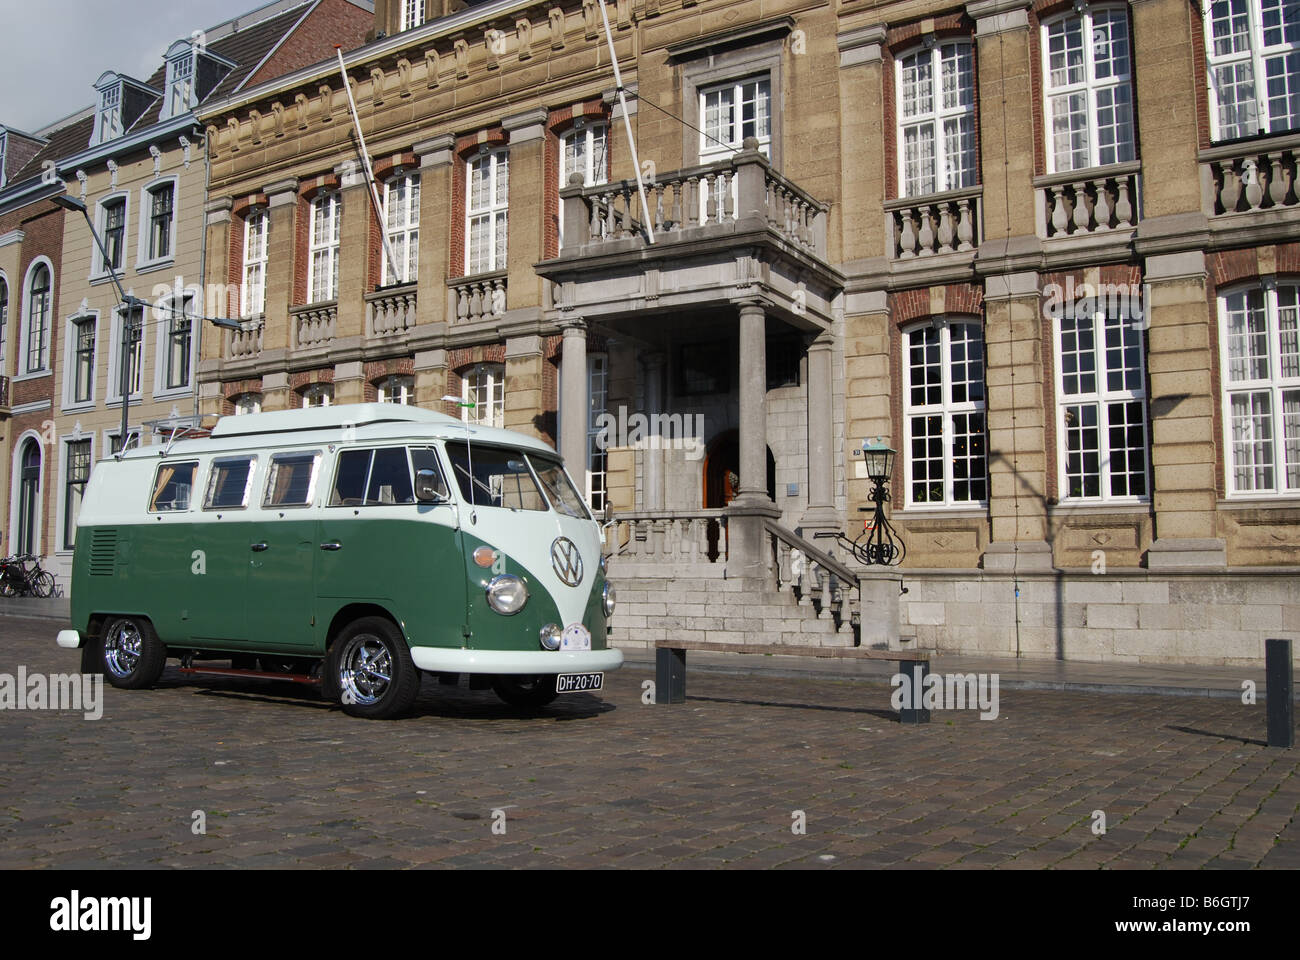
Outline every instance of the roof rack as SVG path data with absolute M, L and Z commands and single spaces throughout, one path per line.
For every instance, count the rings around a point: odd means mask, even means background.
M 398 404 L 380 403 L 363 403 L 295 410 L 278 411 L 222 417 L 210 433 L 213 438 L 231 437 L 258 434 L 343 429 L 387 422 L 412 422 L 445 425 L 461 422 L 443 413 Z

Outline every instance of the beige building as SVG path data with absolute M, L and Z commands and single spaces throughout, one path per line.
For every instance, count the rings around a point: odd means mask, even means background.
M 84 216 L 68 215 L 63 228 L 62 274 L 53 319 L 57 349 L 52 352 L 54 442 L 48 452 L 50 494 L 41 518 L 45 564 L 65 584 L 69 583 L 80 493 L 94 464 L 122 448 L 123 352 L 129 361 L 125 376 L 131 443 L 151 444 L 197 423 L 198 322 L 205 313 L 226 314 L 223 298 L 209 290 L 203 270 L 204 233 L 202 212 L 207 178 L 202 130 L 192 112 L 205 99 L 222 96 L 327 54 L 336 39 L 359 42 L 371 22 L 372 5 L 341 0 L 277 0 L 238 18 L 178 40 L 168 48 L 157 71 L 145 82 L 108 70 L 95 84 L 96 102 L 80 143 L 58 157 L 58 171 L 72 195 L 83 202 L 105 248 L 100 249 Z M 148 302 L 148 308 L 137 308 L 128 328 L 114 274 L 129 296 Z
M 337 62 L 325 61 L 208 101 L 199 109 L 209 151 L 206 277 L 226 286 L 242 331 L 204 327 L 198 380 L 203 414 L 382 399 L 443 409 L 446 394 L 476 402 L 461 415 L 531 432 L 554 442 L 585 477 L 592 505 L 617 520 L 609 537 L 622 593 L 614 639 L 636 644 L 687 631 L 713 640 L 908 645 L 969 652 L 1130 661 L 1250 662 L 1262 658 L 1263 639 L 1296 631 L 1295 562 L 1300 540 L 1300 267 L 1294 152 L 1300 143 L 1300 43 L 1295 8 L 1269 0 L 1107 3 L 626 0 L 608 6 L 638 160 L 634 165 L 597 3 L 587 2 L 379 3 L 371 42 L 344 58 L 375 176 L 376 204 L 358 153 Z M 875 436 L 896 448 L 890 516 L 908 550 L 902 567 L 863 569 L 837 536 L 858 534 L 871 489 L 858 448 Z

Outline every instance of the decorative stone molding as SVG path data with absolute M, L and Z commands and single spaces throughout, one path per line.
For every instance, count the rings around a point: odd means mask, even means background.
M 841 68 L 863 64 L 881 62 L 883 55 L 883 49 L 888 30 L 884 24 L 874 24 L 840 33 L 837 37 L 837 44 L 840 54 L 840 64 Z

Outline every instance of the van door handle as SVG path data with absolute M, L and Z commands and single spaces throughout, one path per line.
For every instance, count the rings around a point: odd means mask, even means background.
M 255 543 L 251 545 L 251 550 L 254 552 L 265 552 L 268 548 L 268 544 L 264 541 L 259 543 Z
M 327 551 L 337 551 L 342 549 L 342 544 L 337 541 L 332 541 L 330 542 L 322 543 L 320 546 L 321 549 Z

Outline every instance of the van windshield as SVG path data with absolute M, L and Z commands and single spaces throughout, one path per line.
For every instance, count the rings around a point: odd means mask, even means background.
M 522 452 L 475 444 L 469 452 L 465 443 L 447 442 L 446 449 L 463 498 L 478 505 L 518 510 L 547 511 L 547 503 L 536 483 Z
M 590 519 L 585 503 L 572 485 L 559 462 L 530 454 L 532 464 L 547 496 L 555 510 L 561 514 L 581 519 Z

